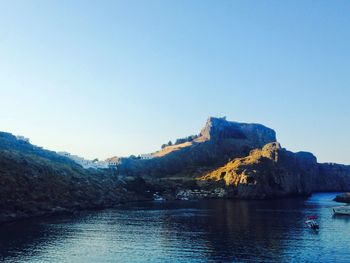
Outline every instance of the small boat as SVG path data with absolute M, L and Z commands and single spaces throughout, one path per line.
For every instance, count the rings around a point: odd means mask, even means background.
M 319 225 L 316 220 L 318 218 L 315 216 L 308 216 L 306 221 L 305 222 L 305 223 L 310 229 L 317 230 L 319 229 Z
M 333 210 L 334 214 L 337 215 L 350 215 L 350 206 L 340 206 L 338 207 L 334 207 Z
M 154 194 L 153 195 L 153 200 L 156 201 L 166 201 L 166 199 L 162 197 L 162 196 L 157 193 L 156 193 Z

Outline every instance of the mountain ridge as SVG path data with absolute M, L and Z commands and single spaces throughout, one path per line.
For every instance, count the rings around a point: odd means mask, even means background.
M 10 133 L 0 132 L 0 222 L 47 214 L 113 207 L 125 202 L 145 200 L 152 200 L 153 194 L 162 195 L 168 199 L 211 198 L 267 199 L 295 195 L 305 196 L 317 191 L 350 191 L 350 166 L 327 163 L 317 163 L 317 159 L 312 153 L 304 152 L 293 153 L 283 148 L 276 140 L 276 131 L 261 124 L 251 124 L 228 121 L 224 118 L 210 117 L 198 135 L 189 137 L 169 150 L 165 146 L 163 155 L 149 159 L 134 158 L 113 158 L 115 165 L 113 169 L 85 169 L 70 159 L 53 152 L 31 144 L 27 141 L 20 140 Z

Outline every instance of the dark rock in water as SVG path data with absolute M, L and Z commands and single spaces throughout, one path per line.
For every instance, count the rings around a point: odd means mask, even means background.
M 334 200 L 335 201 L 345 203 L 350 203 L 350 193 L 345 193 L 343 194 L 337 195 Z

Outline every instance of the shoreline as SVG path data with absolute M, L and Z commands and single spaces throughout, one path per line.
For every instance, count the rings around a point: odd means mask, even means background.
M 169 199 L 162 201 L 158 201 L 151 199 L 147 199 L 133 200 L 119 203 L 111 206 L 107 206 L 93 207 L 85 209 L 67 209 L 63 208 L 57 209 L 59 207 L 53 208 L 53 211 L 40 213 L 35 215 L 28 215 L 10 218 L 11 219 L 0 219 L 0 227 L 8 224 L 20 222 L 29 220 L 38 219 L 51 218 L 49 217 L 68 215 L 73 215 L 78 214 L 82 212 L 88 212 L 105 210 L 110 209 L 116 209 L 121 207 L 125 205 L 141 203 L 148 202 L 146 203 L 157 202 L 174 202 L 172 201 L 188 202 L 204 200 L 221 200 L 244 201 L 257 201 L 262 202 L 275 201 L 281 199 L 305 199 L 309 198 L 314 194 L 331 193 L 338 194 L 332 200 L 338 203 L 345 203 L 340 201 L 336 200 L 338 196 L 349 194 L 347 192 L 329 191 L 317 191 L 307 195 L 287 195 L 278 197 L 274 197 L 262 199 L 236 198 L 201 198 L 185 200 L 177 199 Z

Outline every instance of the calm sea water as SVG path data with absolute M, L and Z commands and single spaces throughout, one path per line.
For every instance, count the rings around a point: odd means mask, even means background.
M 0 226 L 0 262 L 165 262 L 350 262 L 350 217 L 333 217 L 331 207 L 339 205 L 331 200 L 336 194 L 331 194 L 316 194 L 307 199 L 285 199 L 277 201 L 227 201 L 223 200 L 167 202 L 159 203 L 152 202 L 128 205 L 119 209 L 89 212 L 75 215 L 25 221 Z M 307 215 L 317 215 L 321 228 L 318 233 L 309 230 L 304 223 Z

